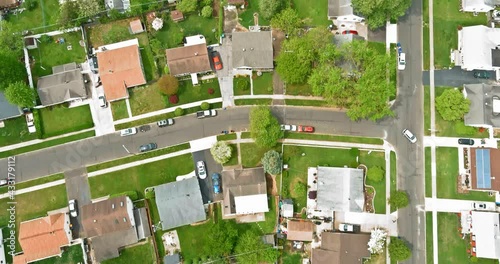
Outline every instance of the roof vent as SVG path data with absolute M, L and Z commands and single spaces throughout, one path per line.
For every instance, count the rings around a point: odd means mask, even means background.
M 127 221 L 127 220 L 124 216 L 123 218 L 123 222 L 126 223 Z
M 112 209 L 115 209 L 115 204 L 113 202 L 112 207 Z
M 93 222 L 96 223 L 97 221 L 98 220 L 94 219 Z
M 251 50 L 253 51 L 254 49 L 252 46 Z
M 198 56 L 198 52 L 195 52 L 194 55 L 197 56 Z
M 124 203 L 123 205 L 123 202 L 120 202 L 120 206 L 123 207 Z

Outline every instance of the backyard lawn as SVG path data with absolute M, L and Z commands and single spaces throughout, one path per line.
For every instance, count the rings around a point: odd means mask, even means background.
M 114 121 L 122 119 L 127 118 L 129 117 L 127 109 L 126 100 L 122 100 L 113 102 L 110 103 L 113 117 Z M 131 91 L 131 90 L 132 89 L 128 90 Z
M 58 0 L 45 0 L 41 1 L 36 1 L 37 5 L 31 11 L 25 10 L 21 13 L 17 15 L 12 14 L 7 16 L 6 20 L 11 22 L 13 29 L 18 32 L 22 32 L 24 30 L 30 30 L 36 33 L 47 32 L 59 29 L 56 24 L 59 17 L 59 13 L 60 7 Z
M 84 263 L 83 254 L 83 250 L 81 244 L 76 244 L 76 245 L 64 248 L 64 252 L 63 252 L 61 257 L 58 256 L 34 262 L 32 263 L 35 264 L 75 264 Z
M 292 0 L 293 8 L 298 11 L 299 16 L 304 20 L 304 25 L 315 26 L 328 26 L 332 22 L 327 19 L 328 15 L 328 0 L 317 0 L 313 1 L 303 0 Z
M 96 198 L 120 193 L 130 191 L 135 191 L 139 194 L 139 198 L 144 198 L 144 191 L 146 188 L 166 183 L 175 181 L 177 176 L 187 174 L 193 171 L 194 167 L 191 154 L 184 154 L 186 155 L 177 156 L 172 158 L 146 164 L 94 177 L 89 178 L 89 182 L 91 190 L 91 194 L 92 198 Z
M 436 150 L 436 162 L 437 166 L 436 170 L 437 180 L 437 194 L 438 198 L 456 199 L 465 200 L 490 201 L 494 201 L 494 197 L 490 197 L 487 192 L 471 191 L 466 194 L 459 194 L 457 191 L 457 178 L 459 170 L 458 159 L 458 148 L 438 147 Z M 426 188 L 426 195 L 427 193 L 427 186 Z
M 253 14 L 255 13 L 259 13 L 259 0 L 248 0 L 248 5 L 244 11 L 240 11 L 238 15 L 239 21 L 241 25 L 247 28 L 254 25 L 254 18 Z M 261 16 L 259 16 L 258 20 L 258 24 L 262 26 L 266 26 L 270 25 L 270 24 L 269 20 L 265 19 Z
M 30 134 L 28 131 L 25 116 L 21 116 L 16 118 L 10 119 L 4 121 L 5 127 L 0 128 L 0 147 L 14 144 L 26 141 L 37 139 L 37 133 Z
M 476 16 L 468 12 L 461 12 L 460 9 L 461 1 L 453 0 L 442 0 L 440 1 L 434 1 L 434 5 L 433 8 L 434 12 L 433 16 L 434 20 L 434 52 L 435 58 L 434 62 L 437 69 L 449 67 L 451 65 L 450 56 L 450 50 L 458 48 L 458 27 L 461 26 L 463 27 L 477 25 L 486 25 L 487 21 L 487 17 L 484 13 L 480 13 Z
M 152 242 L 149 238 L 146 243 L 130 247 L 125 248 L 120 251 L 120 256 L 116 258 L 111 259 L 101 262 L 104 264 L 112 264 L 135 263 L 156 263 L 156 258 Z
M 285 93 L 288 95 L 296 95 L 309 96 L 313 95 L 312 87 L 308 84 L 307 83 L 305 84 L 286 84 L 285 87 Z
M 426 263 L 429 264 L 433 264 L 433 225 L 432 227 L 433 221 L 432 216 L 432 212 L 426 212 L 426 259 L 427 259 Z
M 164 22 L 163 28 L 154 34 L 154 38 L 158 39 L 162 43 L 164 48 L 172 48 L 177 47 L 182 45 L 182 41 L 183 37 L 185 37 L 199 34 L 203 35 L 206 39 L 208 45 L 217 43 L 218 39 L 216 38 L 217 20 L 216 18 L 205 18 L 197 15 L 193 13 L 187 16 L 185 20 L 180 22 L 174 22 L 170 19 Z
M 54 36 L 53 36 L 50 43 L 38 42 L 38 48 L 29 50 L 29 55 L 33 58 L 35 63 L 32 66 L 32 73 L 35 83 L 38 77 L 52 74 L 52 67 L 72 62 L 81 63 L 85 61 L 86 52 L 83 46 L 79 45 L 82 40 L 82 31 L 77 31 Z M 64 39 L 64 43 L 57 43 L 60 39 Z
M 226 166 L 229 166 L 238 165 L 238 151 L 237 144 L 229 144 L 229 145 L 232 149 L 232 154 L 230 160 L 226 163 L 222 165 Z
M 66 108 L 64 103 L 56 106 L 39 109 L 42 127 L 42 137 L 46 138 L 59 135 L 91 128 L 94 126 L 89 106 L 87 105 L 71 108 Z
M 259 95 L 260 94 L 273 94 L 273 74 L 271 73 L 265 72 L 261 74 L 263 75 L 258 77 L 255 73 L 253 77 L 252 76 L 253 86 L 253 94 Z

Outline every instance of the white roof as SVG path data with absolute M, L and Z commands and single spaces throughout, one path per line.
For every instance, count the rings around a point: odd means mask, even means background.
M 472 220 L 472 224 L 471 233 L 475 235 L 476 247 L 476 254 L 478 258 L 500 259 L 500 228 L 499 224 L 500 214 L 491 212 L 484 212 L 472 211 L 471 214 Z
M 99 47 L 96 51 L 95 49 L 95 53 L 100 52 L 107 50 L 112 50 L 121 48 L 135 45 L 139 47 L 139 43 L 137 38 L 134 39 L 132 39 L 116 43 L 106 45 Z
M 267 212 L 269 211 L 267 199 L 267 194 L 257 194 L 259 195 L 254 195 L 240 196 L 234 197 L 235 204 L 236 210 L 236 214 L 247 214 Z
M 363 178 L 363 169 L 328 167 L 318 166 L 317 177 L 317 204 L 316 209 L 324 211 L 325 210 L 348 212 L 362 212 L 364 207 Z
M 461 31 L 461 38 L 459 38 L 459 50 L 461 51 L 462 61 L 462 69 L 466 69 L 470 70 L 474 69 L 493 70 L 492 55 L 492 49 L 496 48 L 500 43 L 500 28 L 491 28 L 481 25 L 476 26 L 464 27 Z
M 293 205 L 291 204 L 283 204 L 282 207 L 282 213 L 283 217 L 293 217 Z
M 462 7 L 463 11 L 468 12 L 487 12 L 493 10 L 496 4 L 497 5 L 498 4 L 498 0 L 462 0 Z
M 186 42 L 184 46 L 189 46 L 202 44 L 206 44 L 206 40 L 204 36 L 202 35 L 196 35 L 194 36 L 190 36 L 186 37 Z
M 500 113 L 500 99 L 493 98 L 493 113 Z

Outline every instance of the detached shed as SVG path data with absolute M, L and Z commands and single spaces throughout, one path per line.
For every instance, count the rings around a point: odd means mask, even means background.
M 183 13 L 177 10 L 175 10 L 171 12 L 171 17 L 172 21 L 176 22 L 183 21 L 184 19 Z
M 131 20 L 129 28 L 131 33 L 134 34 L 136 34 L 141 33 L 145 31 L 141 21 L 140 19 L 137 19 L 132 21 Z

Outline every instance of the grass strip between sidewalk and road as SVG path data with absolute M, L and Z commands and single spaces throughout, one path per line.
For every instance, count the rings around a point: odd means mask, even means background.
M 65 137 L 55 139 L 51 140 L 47 140 L 43 142 L 11 150 L 0 152 L 0 158 L 4 158 L 21 154 L 42 149 L 75 141 L 95 136 L 95 131 L 91 130 L 93 131 L 89 131 Z
M 39 185 L 59 180 L 64 179 L 64 175 L 65 174 L 61 173 L 60 174 L 56 174 L 49 176 L 32 180 L 23 182 L 17 183 L 15 185 L 16 190 L 19 190 Z M 0 187 L 0 194 L 3 194 L 8 192 L 8 186 L 4 186 Z
M 271 105 L 272 101 L 272 99 L 236 99 L 235 101 L 235 105 L 239 106 L 244 105 Z
M 106 162 L 93 165 L 87 167 L 87 172 L 92 172 L 101 170 L 121 165 L 130 163 L 136 161 L 143 160 L 167 154 L 173 153 L 178 151 L 185 150 L 190 148 L 190 143 L 185 143 L 183 144 L 177 145 L 148 152 L 145 153 L 118 159 Z
M 432 212 L 426 212 L 426 259 L 427 259 L 426 263 L 429 264 L 433 264 L 433 225 Z
M 390 192 L 397 190 L 397 162 L 396 153 L 393 151 L 391 151 L 390 154 Z M 397 211 L 391 207 L 391 213 Z
M 234 133 L 228 133 L 230 134 L 219 135 L 217 136 L 217 140 L 220 141 L 231 140 L 235 140 L 237 139 L 237 135 Z
M 322 107 L 335 107 L 323 100 L 315 100 L 295 99 L 285 99 L 285 104 L 291 106 L 303 106 Z
M 314 134 L 286 132 L 285 134 L 285 138 L 288 139 L 314 140 L 327 141 L 333 141 L 353 143 L 371 144 L 382 145 L 384 140 L 377 138 L 355 137 L 347 136 L 343 136 L 323 134 Z

